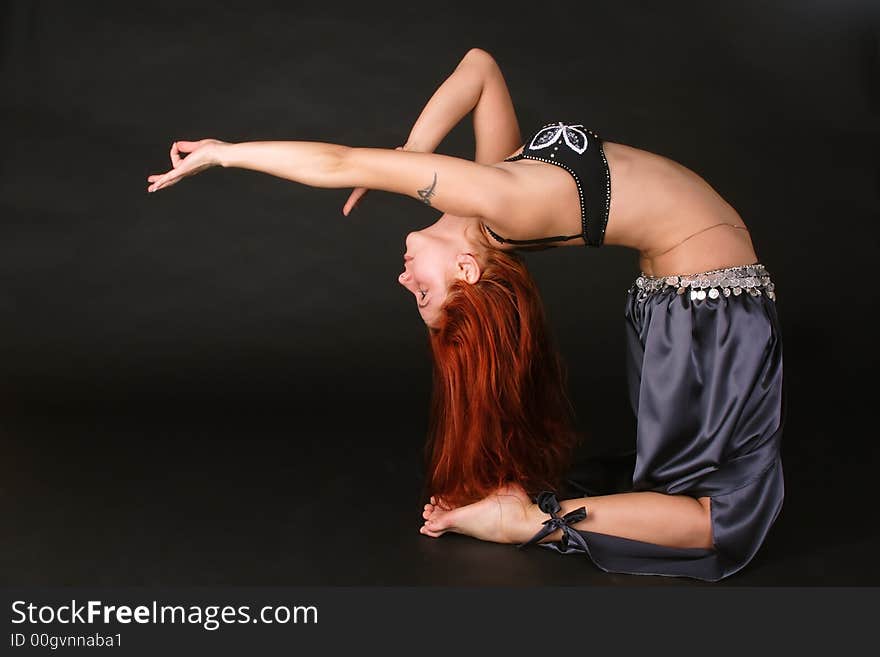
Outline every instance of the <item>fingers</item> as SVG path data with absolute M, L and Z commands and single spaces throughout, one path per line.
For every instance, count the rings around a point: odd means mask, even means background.
M 179 152 L 187 153 L 191 152 L 200 146 L 201 141 L 176 141 L 175 144 Z
M 363 187 L 358 187 L 353 190 L 345 204 L 342 211 L 344 216 L 348 216 L 352 210 L 356 207 L 359 202 L 370 189 Z M 397 150 L 405 150 L 405 146 L 399 146 L 394 149 Z M 190 142 L 177 142 L 178 144 L 183 143 L 192 143 Z
M 180 157 L 180 153 L 190 153 L 195 150 L 206 140 L 196 141 L 186 141 L 180 140 L 172 143 L 170 150 L 170 156 L 173 169 L 175 168 L 185 159 Z
M 347 216 L 365 194 L 368 190 L 362 186 L 358 188 L 354 189 L 343 207 L 343 214 Z
M 177 167 L 181 160 L 179 153 L 178 146 L 178 142 L 174 141 L 172 145 L 170 151 L 170 156 L 173 169 Z
M 214 165 L 206 154 L 207 150 L 196 152 L 200 147 L 216 140 L 205 140 L 196 141 L 173 141 L 169 154 L 173 168 L 164 174 L 155 174 L 148 176 L 147 180 L 152 183 L 147 189 L 150 193 L 177 183 L 182 178 L 199 172 Z M 186 157 L 181 157 L 181 153 L 192 153 Z
M 189 146 L 194 142 L 178 141 L 174 141 L 171 146 L 169 154 L 172 166 L 172 171 L 178 167 L 184 159 L 180 157 L 180 152 L 188 152 L 192 150 Z M 152 183 L 148 188 L 147 192 L 154 192 L 161 188 L 169 186 L 177 180 L 171 181 L 169 175 L 171 171 L 164 174 L 153 174 L 147 177 L 148 182 Z
M 147 177 L 147 179 L 150 184 L 147 189 L 148 192 L 152 192 L 156 190 L 160 182 L 164 178 L 164 174 L 153 174 Z
M 177 183 L 180 179 L 180 175 L 174 170 L 161 175 L 153 175 L 148 177 L 148 180 L 151 180 L 152 184 L 148 188 L 148 192 L 154 192 L 159 189 L 167 187 Z

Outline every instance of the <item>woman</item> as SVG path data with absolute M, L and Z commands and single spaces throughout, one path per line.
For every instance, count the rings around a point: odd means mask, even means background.
M 435 538 L 450 530 L 489 541 L 542 546 L 564 553 L 585 553 L 604 571 L 685 576 L 714 581 L 738 571 L 752 559 L 781 509 L 784 490 L 780 451 L 783 418 L 782 349 L 773 282 L 757 257 L 741 216 L 699 175 L 666 157 L 602 138 L 582 125 L 564 121 L 547 122 L 523 140 L 502 73 L 490 53 L 474 47 L 436 91 L 411 130 L 407 144 L 394 150 L 300 141 L 229 143 L 211 139 L 173 144 L 170 172 L 148 176 L 151 193 L 212 166 L 250 168 L 315 187 L 356 188 L 342 210 L 347 215 L 369 188 L 407 195 L 444 212 L 436 224 L 408 234 L 400 283 L 413 294 L 428 331 L 435 363 L 427 484 L 432 494 L 424 508 L 422 533 Z M 537 290 L 516 249 L 620 245 L 639 251 L 641 273 L 626 296 L 627 368 L 631 403 L 638 419 L 632 492 L 558 500 L 554 494 L 576 443 L 561 364 L 550 338 Z M 472 110 L 476 142 L 475 162 L 432 153 L 446 134 Z

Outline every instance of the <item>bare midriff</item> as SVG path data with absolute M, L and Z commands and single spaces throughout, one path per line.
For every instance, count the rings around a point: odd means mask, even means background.
M 748 230 L 741 224 L 735 225 L 724 222 L 708 227 L 685 239 L 666 253 L 652 257 L 640 253 L 639 264 L 641 271 L 650 276 L 665 276 L 696 273 L 729 267 L 753 264 L 758 261 Z
M 694 273 L 758 262 L 748 229 L 737 211 L 704 179 L 694 171 L 667 157 L 620 143 L 602 141 L 611 176 L 611 205 L 603 244 L 627 247 L 638 251 L 640 271 L 652 277 Z M 578 208 L 566 208 L 557 214 L 560 219 L 558 225 L 542 227 L 551 234 L 569 234 L 579 232 Z M 561 184 L 568 173 L 550 164 L 521 160 L 504 166 L 514 166 L 526 162 L 558 170 Z M 583 245 L 583 239 L 561 242 L 558 246 Z

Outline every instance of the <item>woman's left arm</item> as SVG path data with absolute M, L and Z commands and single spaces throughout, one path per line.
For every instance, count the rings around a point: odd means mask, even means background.
M 173 169 L 165 174 L 148 178 L 153 181 L 150 192 L 174 184 L 184 177 L 212 166 L 243 168 L 262 172 L 314 187 L 331 188 L 365 187 L 406 195 L 449 214 L 484 218 L 503 230 L 512 219 L 514 211 L 521 213 L 528 204 L 522 178 L 506 169 L 447 155 L 377 148 L 350 147 L 331 143 L 307 141 L 262 141 L 235 143 L 204 140 L 199 142 L 177 142 L 172 149 Z M 191 153 L 185 158 L 175 157 L 174 150 Z

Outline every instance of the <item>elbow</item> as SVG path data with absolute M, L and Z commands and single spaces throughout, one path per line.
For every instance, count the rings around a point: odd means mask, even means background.
M 472 47 L 464 56 L 463 61 L 473 61 L 482 66 L 491 68 L 497 66 L 497 63 L 493 56 L 487 51 L 478 47 Z
M 325 160 L 325 167 L 328 172 L 333 173 L 337 173 L 343 170 L 347 165 L 350 158 L 350 152 L 354 149 L 347 146 L 336 144 L 332 144 L 328 150 L 328 156 Z
M 465 54 L 464 58 L 477 58 L 488 61 L 489 60 L 494 60 L 489 52 L 479 47 L 471 47 Z
M 352 166 L 351 161 L 354 148 L 336 144 L 328 144 L 324 156 L 318 161 L 319 177 L 323 183 L 317 186 L 332 188 L 338 188 L 350 186 L 349 181 L 351 177 Z

